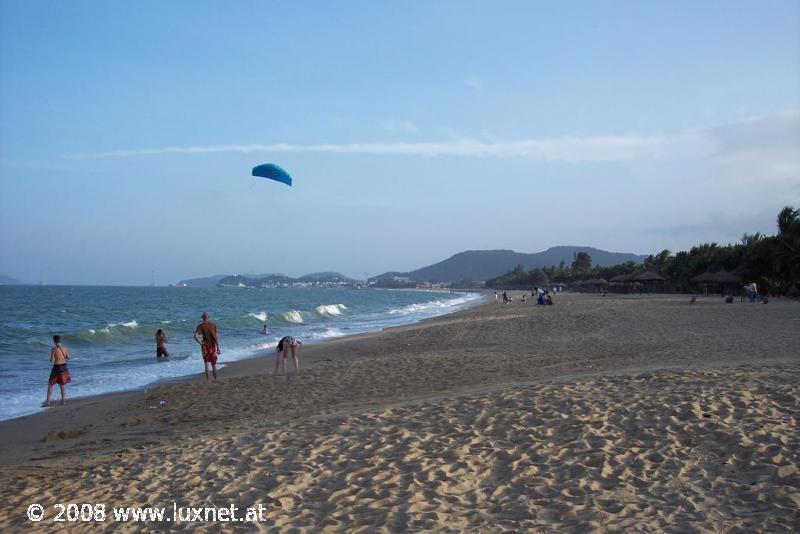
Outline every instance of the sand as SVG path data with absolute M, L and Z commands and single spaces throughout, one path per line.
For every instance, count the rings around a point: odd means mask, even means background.
M 601 296 L 564 294 L 553 307 L 490 302 L 459 313 L 414 325 L 302 348 L 302 371 L 290 379 L 264 374 L 274 366 L 272 357 L 231 364 L 215 385 L 197 379 L 161 385 L 144 391 L 86 399 L 36 415 L 0 424 L 0 530 L 86 528 L 88 523 L 52 524 L 53 503 L 102 503 L 108 506 L 217 506 L 264 506 L 263 522 L 202 523 L 202 530 L 295 528 L 311 531 L 574 531 L 597 530 L 689 531 L 800 531 L 800 352 L 800 302 L 774 300 L 768 305 L 724 302 L 706 297 L 693 306 L 685 296 Z M 42 523 L 30 523 L 24 513 L 32 502 L 48 507 Z M 121 527 L 109 517 L 93 529 L 110 530 Z M 198 528 L 196 523 L 161 524 L 178 530 Z M 127 529 L 151 529 L 159 525 L 127 523 Z

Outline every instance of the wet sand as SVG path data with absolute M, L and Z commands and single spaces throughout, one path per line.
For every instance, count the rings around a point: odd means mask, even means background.
M 53 522 L 29 523 L 24 514 L 29 503 L 92 503 L 126 506 L 265 506 L 264 523 L 204 523 L 203 530 L 288 528 L 373 531 L 436 530 L 580 530 L 591 529 L 792 531 L 800 529 L 800 440 L 796 429 L 800 411 L 800 302 L 773 300 L 769 305 L 723 302 L 717 298 L 702 298 L 693 306 L 685 296 L 600 296 L 563 294 L 552 307 L 490 302 L 458 313 L 409 326 L 303 347 L 300 374 L 273 377 L 274 356 L 233 363 L 222 371 L 219 383 L 209 384 L 200 378 L 156 386 L 147 390 L 85 399 L 36 415 L 0 423 L 0 530 L 53 529 Z M 95 527 L 110 530 L 120 526 L 109 519 Z M 172 529 L 190 529 L 198 525 L 177 522 Z M 86 524 L 66 524 L 80 531 Z

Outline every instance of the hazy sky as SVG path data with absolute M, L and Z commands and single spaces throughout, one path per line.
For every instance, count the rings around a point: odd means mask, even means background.
M 23 280 L 56 283 L 147 284 L 153 270 L 159 283 L 216 273 L 339 271 L 352 276 L 422 267 L 465 249 L 509 248 L 529 253 L 565 243 L 640 253 L 683 249 L 702 241 L 733 242 L 745 232 L 774 232 L 774 218 L 784 204 L 800 205 L 800 6 L 797 2 L 576 2 L 566 6 L 536 2 L 68 1 L 1 0 L 0 5 L 0 272 Z M 294 188 L 250 177 L 252 166 L 274 161 L 294 175 Z

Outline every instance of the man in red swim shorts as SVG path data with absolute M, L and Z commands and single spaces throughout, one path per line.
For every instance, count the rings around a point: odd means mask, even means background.
M 202 322 L 198 325 L 194 334 L 194 338 L 197 343 L 201 345 L 202 355 L 203 356 L 206 379 L 210 381 L 209 368 L 210 363 L 214 381 L 217 379 L 216 369 L 217 357 L 221 353 L 218 343 L 217 328 L 214 322 L 209 320 L 209 314 L 205 310 L 202 314 Z

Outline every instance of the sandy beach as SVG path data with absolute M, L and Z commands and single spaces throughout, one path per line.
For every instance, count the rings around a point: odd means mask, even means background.
M 221 371 L 219 383 L 209 384 L 199 377 L 132 392 L 77 400 L 36 415 L 0 423 L 0 531 L 86 529 L 88 522 L 53 523 L 53 503 L 103 503 L 110 512 L 105 521 L 91 523 L 92 530 L 118 530 L 110 509 L 123 506 L 248 507 L 263 505 L 263 522 L 203 522 L 203 531 L 287 529 L 345 531 L 564 531 L 609 530 L 743 532 L 800 531 L 800 302 L 776 299 L 767 304 L 726 303 L 712 296 L 690 305 L 688 296 L 612 296 L 561 294 L 553 306 L 488 301 L 471 309 L 409 326 L 302 347 L 302 370 L 290 379 L 272 374 L 274 355 L 233 363 Z M 126 529 L 195 529 L 198 523 L 127 523 Z M 32 524 L 25 511 L 33 502 L 45 506 L 45 520 Z

